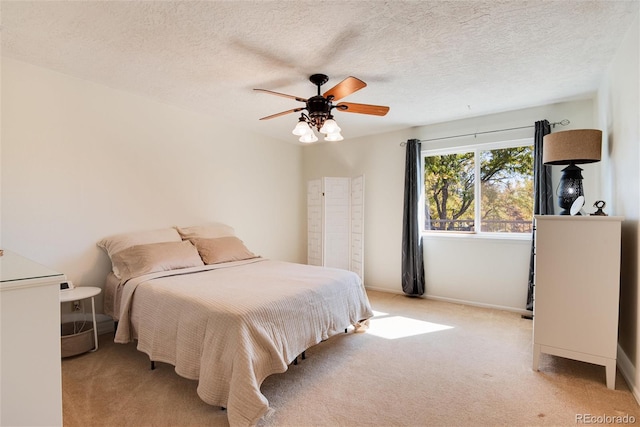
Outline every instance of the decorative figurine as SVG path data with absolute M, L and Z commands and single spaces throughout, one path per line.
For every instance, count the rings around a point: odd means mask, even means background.
M 595 202 L 593 206 L 597 208 L 597 210 L 595 213 L 589 214 L 592 216 L 609 216 L 602 210 L 606 205 L 605 201 L 599 200 Z

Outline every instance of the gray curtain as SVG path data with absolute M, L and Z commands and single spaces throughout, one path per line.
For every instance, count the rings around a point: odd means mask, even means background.
M 419 222 L 419 201 L 422 193 L 423 179 L 421 175 L 421 142 L 416 139 L 407 140 L 406 149 L 405 176 L 402 249 L 402 287 L 405 294 L 412 296 L 419 296 L 424 294 L 425 289 L 423 251 L 421 229 Z
M 551 171 L 551 167 L 543 164 L 542 160 L 543 156 L 543 137 L 551 132 L 551 128 L 548 120 L 544 120 L 535 122 L 534 153 L 534 215 L 554 215 L 554 194 L 552 186 Z M 528 288 L 526 308 L 531 311 L 533 310 L 534 270 L 535 232 L 533 232 L 532 239 L 528 284 Z

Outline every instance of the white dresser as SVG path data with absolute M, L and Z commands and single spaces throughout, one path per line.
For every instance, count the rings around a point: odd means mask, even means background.
M 615 390 L 619 304 L 621 227 L 622 217 L 600 216 L 560 216 L 535 216 L 536 227 L 534 309 L 534 328 L 533 369 L 538 371 L 540 354 L 544 353 L 605 366 L 607 387 Z
M 0 341 L 1 346 L 0 361 L 1 376 L 0 393 L 0 426 L 62 426 L 62 406 L 59 287 L 61 282 L 67 281 L 64 275 L 7 250 L 0 258 Z

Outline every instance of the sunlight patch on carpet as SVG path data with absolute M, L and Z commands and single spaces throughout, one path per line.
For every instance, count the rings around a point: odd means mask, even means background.
M 388 313 L 382 312 L 374 310 L 372 310 L 374 317 L 387 316 L 390 314 Z
M 446 330 L 454 328 L 451 326 L 424 321 L 399 316 L 390 316 L 392 317 L 376 318 L 371 318 L 369 328 L 365 333 L 388 339 L 396 339 Z

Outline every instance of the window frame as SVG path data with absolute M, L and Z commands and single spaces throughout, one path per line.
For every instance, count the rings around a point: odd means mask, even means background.
M 477 201 L 482 199 L 480 176 L 481 176 L 481 167 L 479 153 L 481 151 L 528 146 L 534 147 L 534 137 L 523 138 L 464 145 L 436 148 L 423 148 L 421 151 L 421 177 L 423 182 L 421 200 L 426 201 L 427 197 L 426 190 L 424 187 L 425 174 L 424 167 L 426 157 L 441 155 L 459 154 L 473 152 L 474 154 L 474 171 L 475 175 L 474 186 L 474 223 L 480 224 L 481 216 L 481 203 Z M 502 232 L 484 232 L 475 227 L 475 231 L 452 231 L 430 230 L 424 229 L 425 217 L 425 204 L 421 202 L 418 214 L 422 228 L 422 235 L 427 235 L 430 237 L 459 238 L 480 238 L 500 240 L 530 240 L 533 232 L 527 232 L 523 233 L 515 232 L 506 233 Z

